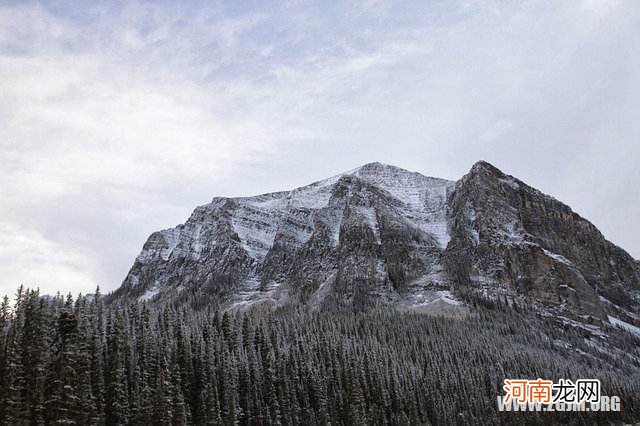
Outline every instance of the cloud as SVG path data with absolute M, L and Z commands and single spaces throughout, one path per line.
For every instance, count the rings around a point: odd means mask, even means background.
M 563 200 L 599 225 L 608 236 L 640 256 L 640 233 L 621 228 L 640 208 L 632 187 L 640 183 L 632 157 L 638 157 L 638 125 L 633 116 L 639 101 L 639 48 L 629 41 L 638 38 L 638 7 L 631 3 L 587 1 L 580 3 L 417 3 L 399 6 L 391 2 L 369 2 L 368 6 L 291 2 L 258 4 L 244 10 L 235 3 L 142 2 L 107 4 L 17 3 L 0 7 L 0 218 L 5 242 L 0 247 L 0 292 L 10 292 L 22 280 L 35 281 L 46 291 L 91 291 L 96 283 L 109 290 L 118 286 L 149 232 L 184 221 L 193 207 L 217 195 L 243 195 L 298 186 L 372 160 L 383 161 L 438 176 L 458 178 L 478 159 L 486 159 Z
M 259 117 L 235 117 L 224 98 L 178 73 L 152 67 L 162 55 L 168 58 L 175 45 L 160 47 L 138 61 L 121 58 L 157 42 L 165 31 L 160 27 L 142 36 L 137 29 L 116 25 L 105 33 L 91 35 L 84 46 L 71 46 L 87 29 L 52 15 L 39 5 L 1 9 L 2 21 L 9 23 L 0 34 L 3 50 L 0 60 L 0 90 L 2 94 L 0 143 L 1 219 L 9 222 L 5 237 L 16 240 L 16 244 L 4 244 L 0 249 L 3 290 L 8 291 L 22 278 L 36 281 L 46 292 L 54 289 L 89 290 L 96 282 L 105 281 L 113 288 L 116 275 L 97 266 L 101 262 L 110 266 L 111 251 L 122 247 L 104 246 L 105 234 L 97 229 L 139 223 L 145 216 L 144 209 L 153 206 L 170 211 L 175 208 L 171 193 L 185 187 L 225 176 L 236 162 L 270 149 L 272 125 Z M 230 48 L 238 36 L 258 21 L 257 20 L 223 22 L 219 30 L 220 43 Z M 102 39 L 108 39 L 111 46 L 105 50 Z M 124 275 L 123 265 L 118 265 L 117 275 Z M 126 249 L 129 259 L 136 249 Z M 34 32 L 27 35 L 22 28 L 30 28 Z M 30 236 L 22 240 L 20 232 Z
M 3 280 L 14 283 L 14 287 L 3 288 L 7 294 L 20 284 L 34 288 L 38 287 L 43 283 L 49 282 L 52 276 L 60 276 L 61 289 L 74 289 L 85 292 L 96 284 L 92 275 L 94 269 L 90 258 L 80 255 L 72 249 L 52 242 L 30 229 L 18 228 L 11 224 L 0 223 L 0 244 L 2 248 L 0 252 L 0 264 L 12 266 L 3 268 Z

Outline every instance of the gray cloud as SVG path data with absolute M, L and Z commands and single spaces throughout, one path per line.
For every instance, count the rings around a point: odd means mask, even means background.
M 216 195 L 243 195 L 295 187 L 370 161 L 383 161 L 432 175 L 458 179 L 477 159 L 485 159 L 562 200 L 600 227 L 606 236 L 640 258 L 640 232 L 631 220 L 640 215 L 638 192 L 639 125 L 636 118 L 640 96 L 639 10 L 637 3 L 603 1 L 506 3 L 445 2 L 402 4 L 375 0 L 362 5 L 284 2 L 240 10 L 237 4 L 129 2 L 110 7 L 95 3 L 80 9 L 64 3 L 17 3 L 0 7 L 0 291 L 11 293 L 19 282 L 38 285 L 45 291 L 90 291 L 97 283 L 107 290 L 118 286 L 149 232 L 185 221 L 192 208 Z

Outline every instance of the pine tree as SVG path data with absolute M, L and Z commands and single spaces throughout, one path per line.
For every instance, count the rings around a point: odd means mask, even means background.
M 74 302 L 70 294 L 66 301 L 64 308 L 60 313 L 57 320 L 58 339 L 55 343 L 55 351 L 47 379 L 46 390 L 47 398 L 45 402 L 47 423 L 54 424 L 79 424 L 79 419 L 82 412 L 81 396 L 79 386 L 79 339 L 78 320 L 72 308 Z
M 5 396 L 2 402 L 4 414 L 4 423 L 12 425 L 19 425 L 26 424 L 29 419 L 29 415 L 25 400 L 26 383 L 22 355 L 23 349 L 21 345 L 24 341 L 22 338 L 24 323 L 24 311 L 23 306 L 24 292 L 24 288 L 21 284 L 17 291 L 14 306 L 14 314 L 8 332 L 5 345 L 6 351 L 5 392 Z
M 172 424 L 173 416 L 173 392 L 174 386 L 171 380 L 172 375 L 169 369 L 165 354 L 161 353 L 157 353 L 158 363 L 158 369 L 155 382 L 155 396 L 153 406 L 153 424 L 160 426 L 167 426 Z
M 8 369 L 7 362 L 8 362 L 7 355 L 8 347 L 7 343 L 8 339 L 9 326 L 11 322 L 11 310 L 8 296 L 5 295 L 0 306 L 0 422 L 2 422 L 5 417 L 5 408 L 8 401 L 8 391 L 9 383 L 7 380 Z
M 89 309 L 89 327 L 84 338 L 89 339 L 88 346 L 90 361 L 90 369 L 91 391 L 94 400 L 96 412 L 95 424 L 103 424 L 105 419 L 105 373 L 104 369 L 105 363 L 105 358 L 103 304 L 102 298 L 99 287 L 97 287 Z
M 47 360 L 49 342 L 46 327 L 46 312 L 44 302 L 40 297 L 38 290 L 26 290 L 22 307 L 24 314 L 24 324 L 22 332 L 21 350 L 25 381 L 25 404 L 31 424 L 41 424 L 44 420 L 44 397 L 43 393 L 44 381 L 48 359 Z
M 126 331 L 126 327 L 123 316 L 118 313 L 113 320 L 110 329 L 110 334 L 108 337 L 108 363 L 109 367 L 106 376 L 106 399 L 105 416 L 107 424 L 114 425 L 124 425 L 128 423 L 129 409 L 129 405 L 128 384 L 126 370 L 126 353 L 128 346 Z
M 77 374 L 78 390 L 80 397 L 80 407 L 79 424 L 95 424 L 99 422 L 101 418 L 93 391 L 92 372 L 92 349 L 91 345 L 93 333 L 91 326 L 90 314 L 86 299 L 80 296 L 76 302 L 75 316 L 77 316 L 79 325 L 78 336 Z

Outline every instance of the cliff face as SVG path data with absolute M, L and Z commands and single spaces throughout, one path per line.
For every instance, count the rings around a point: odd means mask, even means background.
M 488 163 L 479 162 L 458 182 L 449 202 L 449 214 L 452 238 L 446 253 L 447 269 L 456 282 L 481 288 L 490 293 L 511 296 L 529 296 L 545 305 L 561 307 L 566 304 L 581 312 L 606 319 L 607 305 L 613 304 L 627 309 L 637 305 L 637 292 L 639 288 L 640 276 L 636 261 L 623 250 L 606 240 L 596 227 L 572 211 L 569 207 L 514 178 L 503 173 Z
M 606 240 L 596 228 L 565 205 L 482 161 L 457 182 L 428 177 L 377 162 L 295 190 L 242 198 L 215 198 L 211 203 L 197 208 L 184 225 L 152 234 L 115 296 L 158 300 L 179 298 L 182 293 L 212 297 L 225 305 L 241 308 L 248 305 L 302 302 L 315 306 L 328 302 L 364 306 L 374 303 L 389 303 L 404 309 L 438 312 L 465 309 L 453 294 L 476 293 L 486 298 L 530 305 L 544 312 L 579 319 L 589 317 L 607 321 L 609 314 L 630 323 L 637 323 L 640 300 L 640 267 L 625 251 Z

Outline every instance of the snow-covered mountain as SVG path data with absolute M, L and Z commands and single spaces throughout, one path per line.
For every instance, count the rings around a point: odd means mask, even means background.
M 294 190 L 240 198 L 214 198 L 211 203 L 198 207 L 184 225 L 151 234 L 115 297 L 174 301 L 187 298 L 214 301 L 232 307 L 304 303 L 313 307 L 331 303 L 365 306 L 382 302 L 405 309 L 458 315 L 468 311 L 461 299 L 470 300 L 470 296 L 538 307 L 543 313 L 576 322 L 622 322 L 632 327 L 640 323 L 640 266 L 628 253 L 606 240 L 596 228 L 565 205 L 482 161 L 457 182 L 425 176 L 390 165 L 371 163 L 336 176 Z

